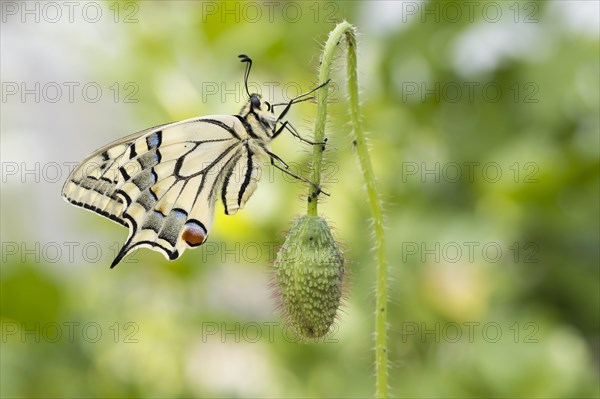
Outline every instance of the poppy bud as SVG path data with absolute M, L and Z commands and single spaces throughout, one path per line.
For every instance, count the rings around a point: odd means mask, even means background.
M 326 222 L 322 217 L 305 215 L 295 220 L 289 232 L 283 245 L 278 253 L 274 264 L 275 274 L 275 283 L 279 296 L 280 304 L 284 314 L 298 334 L 306 338 L 316 338 L 324 336 L 329 330 L 335 319 L 336 314 L 340 304 L 344 274 L 344 258 Z

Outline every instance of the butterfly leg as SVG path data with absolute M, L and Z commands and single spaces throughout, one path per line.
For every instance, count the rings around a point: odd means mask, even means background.
M 317 190 L 317 193 L 322 193 L 325 195 L 330 196 L 330 194 L 324 191 L 322 191 L 320 187 L 306 178 L 299 176 L 295 174 L 289 170 L 289 166 L 279 157 L 271 152 L 268 152 L 271 161 L 271 165 L 272 165 L 283 172 L 296 179 L 302 181 L 311 185 Z M 276 160 L 281 163 L 283 167 L 274 162 Z
M 283 129 L 287 129 L 292 135 L 296 137 L 302 141 L 311 145 L 325 145 L 327 141 L 327 137 L 323 142 L 316 142 L 310 141 L 302 137 L 294 127 L 288 122 L 290 121 L 285 121 L 279 128 L 275 133 L 272 138 L 273 139 L 274 139 L 283 132 Z M 323 149 L 324 151 L 324 146 Z

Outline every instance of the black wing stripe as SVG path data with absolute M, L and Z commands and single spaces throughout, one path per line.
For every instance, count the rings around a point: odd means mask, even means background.
M 248 124 L 247 118 L 240 115 L 235 115 L 235 116 L 242 124 L 247 133 L 253 138 L 258 138 L 258 137 L 249 123 Z
M 147 213 L 148 212 L 154 209 L 154 208 L 156 204 L 156 197 L 153 193 L 149 187 L 148 189 L 141 193 L 137 199 L 136 202 L 143 206 Z
M 202 121 L 216 125 L 224 129 L 237 139 L 240 140 L 242 139 L 238 135 L 233 128 L 220 121 L 212 119 L 204 119 L 204 118 L 199 121 Z
M 229 160 L 225 166 L 227 172 L 226 173 L 221 186 L 221 200 L 224 206 L 225 210 L 225 214 L 230 214 L 227 205 L 227 190 L 231 176 L 235 170 L 236 165 L 242 155 L 238 155 Z M 213 184 L 213 190 L 215 188 Z
M 128 227 L 125 221 L 117 216 L 113 214 L 107 212 L 92 205 L 85 203 L 80 202 L 69 198 L 65 197 L 70 203 L 74 205 L 85 209 L 90 210 L 118 223 L 126 227 Z
M 206 175 L 203 175 L 202 178 L 201 182 L 196 193 L 196 195 L 193 202 L 191 208 L 190 206 L 190 210 L 193 210 L 199 197 L 200 197 L 200 193 L 201 193 L 204 187 L 206 179 Z
M 117 195 L 121 195 L 125 200 L 127 208 L 128 207 L 131 205 L 132 201 L 131 197 L 124 191 L 121 189 L 119 189 L 115 191 Z M 126 210 L 125 211 L 126 213 Z
M 241 202 L 244 194 L 247 188 L 250 183 L 253 170 L 252 153 L 248 144 L 246 144 L 247 154 L 247 168 L 245 178 L 240 189 L 238 193 L 238 206 L 241 206 Z
M 193 149 L 177 160 L 176 165 L 174 171 L 174 175 L 179 179 L 184 179 L 188 180 L 197 176 L 201 174 L 205 174 L 208 172 L 228 154 L 235 148 L 241 144 L 237 142 L 230 146 L 224 151 L 209 165 L 202 170 L 194 174 L 187 176 L 183 176 L 179 173 L 184 161 L 185 157 L 197 148 L 197 146 Z
M 131 178 L 123 166 L 119 168 L 119 170 L 123 178 L 127 181 Z

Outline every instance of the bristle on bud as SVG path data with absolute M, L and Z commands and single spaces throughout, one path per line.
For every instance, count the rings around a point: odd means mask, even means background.
M 313 339 L 321 337 L 327 334 L 335 319 L 341 300 L 344 275 L 344 258 L 325 220 L 318 216 L 311 216 L 305 215 L 295 220 L 289 232 L 283 245 L 278 253 L 274 264 L 275 274 L 275 286 L 278 291 L 282 309 L 290 324 L 301 337 Z

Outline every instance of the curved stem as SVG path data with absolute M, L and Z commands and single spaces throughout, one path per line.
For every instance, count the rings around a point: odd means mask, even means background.
M 352 25 L 345 21 L 337 25 L 330 34 L 325 46 L 319 76 L 319 84 L 326 82 L 329 78 L 334 51 L 343 36 L 347 44 L 347 87 L 351 118 L 353 128 L 355 147 L 365 183 L 374 224 L 375 247 L 377 262 L 377 282 L 375 326 L 376 390 L 376 398 L 387 398 L 388 394 L 387 380 L 388 376 L 387 330 L 387 291 L 388 275 L 384 233 L 382 208 L 376 188 L 375 179 L 360 117 L 358 93 L 357 60 L 355 30 Z M 318 98 L 318 106 L 314 142 L 320 142 L 324 140 L 328 90 L 320 90 Z M 318 187 L 321 182 L 321 168 L 324 147 L 320 146 L 314 146 L 313 155 L 313 171 L 312 180 Z M 317 203 L 318 193 L 317 189 L 311 186 L 309 192 L 308 215 L 317 215 Z
M 333 61 L 334 51 L 338 43 L 342 38 L 345 31 L 353 28 L 350 24 L 344 21 L 336 26 L 336 28 L 330 33 L 323 52 L 319 73 L 319 84 L 323 84 L 329 80 L 330 76 L 331 66 Z M 315 186 L 309 187 L 308 198 L 307 215 L 314 216 L 318 215 L 318 209 L 317 201 L 319 193 L 316 187 L 319 187 L 321 183 L 321 176 L 322 162 L 324 147 L 316 144 L 313 148 L 312 179 Z M 327 86 L 317 92 L 317 114 L 314 135 L 314 142 L 320 142 L 324 141 L 326 120 L 328 95 L 329 91 Z

